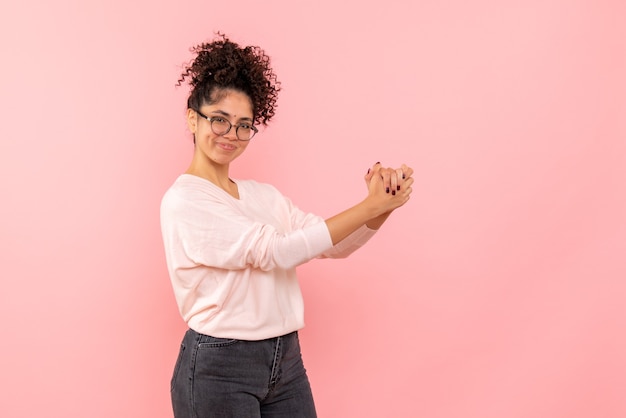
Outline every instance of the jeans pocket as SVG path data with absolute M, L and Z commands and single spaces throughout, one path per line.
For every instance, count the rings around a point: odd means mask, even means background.
M 214 337 L 206 335 L 202 335 L 198 343 L 198 349 L 211 349 L 225 347 L 233 345 L 239 342 L 241 340 L 226 338 L 222 338 Z
M 173 390 L 176 380 L 177 376 L 182 365 L 183 355 L 186 348 L 184 344 L 181 344 L 181 345 L 177 359 L 175 365 L 171 381 L 170 388 L 171 392 Z

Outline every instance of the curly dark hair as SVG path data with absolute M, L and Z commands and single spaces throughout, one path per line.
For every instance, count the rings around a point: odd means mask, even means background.
M 267 125 L 268 121 L 274 116 L 280 84 L 270 65 L 270 59 L 260 47 L 256 46 L 241 47 L 228 39 L 225 35 L 218 32 L 217 37 L 214 41 L 197 45 L 190 50 L 198 56 L 186 66 L 178 81 L 177 87 L 187 80 L 191 88 L 187 104 L 188 108 L 198 110 L 201 105 L 212 104 L 222 99 L 225 91 L 231 89 L 245 93 L 251 99 L 253 110 L 253 118 L 255 122 Z

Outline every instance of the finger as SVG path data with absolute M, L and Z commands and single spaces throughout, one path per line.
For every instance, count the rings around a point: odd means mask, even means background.
M 397 191 L 400 191 L 406 177 L 402 169 L 396 169 L 397 185 Z
M 377 162 L 377 163 L 373 165 L 368 174 L 371 180 L 375 175 L 380 175 L 380 170 L 381 172 L 382 168 L 381 164 Z
M 398 200 L 397 208 L 405 204 L 410 198 L 411 194 L 413 190 L 412 187 L 403 187 L 403 191 L 398 192 L 398 194 L 393 198 Z
M 391 177 L 390 170 L 388 169 L 381 169 L 380 172 L 383 182 L 383 186 L 386 193 L 390 193 L 391 191 Z
M 367 175 L 370 179 L 368 184 L 368 188 L 370 191 L 376 189 L 380 190 L 384 187 L 383 182 L 383 178 L 381 172 L 381 167 L 379 163 L 375 164 Z
M 396 170 L 391 169 L 389 170 L 390 176 L 390 182 L 391 194 L 396 196 L 396 192 L 400 190 L 399 183 L 399 178 Z
M 397 195 L 406 195 L 408 192 L 410 195 L 410 191 L 408 191 L 413 183 L 414 179 L 410 177 L 404 180 L 403 179 L 403 183 L 399 190 L 397 191 Z
M 404 183 L 402 188 L 403 190 L 409 188 L 413 185 L 414 181 L 414 178 L 412 177 L 408 177 L 408 178 L 404 180 Z
M 376 166 L 380 166 L 380 164 L 381 163 L 377 162 L 372 167 L 368 169 L 366 174 L 364 177 L 365 181 L 369 184 L 373 175 L 374 175 L 374 169 Z
M 412 177 L 409 177 L 403 186 L 401 191 L 397 193 L 401 193 L 404 197 L 408 198 L 412 192 L 413 191 L 412 187 L 414 180 Z
M 402 164 L 401 169 L 405 178 L 411 177 L 413 175 L 414 171 L 413 169 L 405 164 Z
M 371 180 L 373 173 L 371 168 L 370 167 L 367 171 L 367 172 L 364 177 L 366 184 L 370 184 L 369 183 Z

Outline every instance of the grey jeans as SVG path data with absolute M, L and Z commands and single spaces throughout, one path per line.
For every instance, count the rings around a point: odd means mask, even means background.
M 175 418 L 211 418 L 215 417 L 248 418 L 272 417 L 293 418 L 316 418 L 316 413 L 310 385 L 303 365 L 297 332 L 274 338 L 258 341 L 251 341 L 217 338 L 197 333 L 190 329 L 186 333 L 183 339 L 171 382 L 171 394 Z

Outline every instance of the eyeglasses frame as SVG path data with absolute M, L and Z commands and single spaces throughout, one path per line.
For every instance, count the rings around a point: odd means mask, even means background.
M 251 129 L 253 133 L 248 139 L 244 139 L 240 138 L 238 134 L 238 130 L 241 126 L 240 124 L 234 125 L 226 118 L 222 116 L 218 116 L 210 117 L 205 115 L 197 109 L 193 109 L 199 116 L 209 121 L 212 132 L 217 135 L 223 136 L 227 134 L 231 131 L 232 127 L 235 126 L 236 130 L 235 133 L 238 140 L 243 141 L 249 141 L 258 133 L 258 129 L 251 123 L 250 124 Z M 225 120 L 229 124 L 229 128 L 223 133 L 218 133 L 213 130 L 213 120 L 218 118 Z

